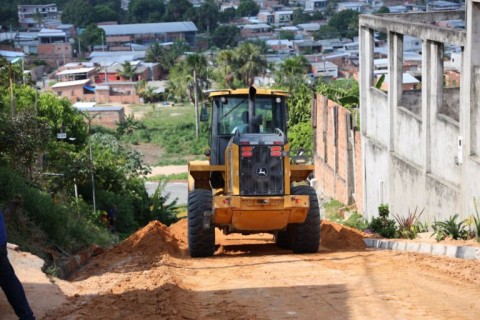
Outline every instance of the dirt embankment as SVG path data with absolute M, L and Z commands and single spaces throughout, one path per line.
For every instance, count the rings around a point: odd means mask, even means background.
M 365 250 L 362 232 L 324 220 L 321 227 L 321 246 L 317 254 L 297 255 L 275 246 L 272 235 L 267 234 L 246 236 L 216 234 L 217 250 L 213 258 L 193 259 L 188 257 L 187 220 L 182 220 L 168 228 L 158 222 L 152 222 L 113 248 L 95 257 L 67 282 L 55 280 L 56 298 L 54 304 L 45 299 L 45 286 L 26 285 L 27 293 L 39 319 L 265 319 L 312 319 L 327 318 L 350 319 L 386 319 L 395 315 L 399 318 L 412 319 L 475 319 L 480 310 L 476 297 L 480 296 L 480 266 L 478 262 L 385 251 Z M 16 319 L 8 309 L 2 320 Z M 449 302 L 445 305 L 445 296 Z

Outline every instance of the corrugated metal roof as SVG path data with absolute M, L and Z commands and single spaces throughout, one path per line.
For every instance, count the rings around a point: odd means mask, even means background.
M 57 75 L 63 75 L 74 74 L 83 73 L 87 73 L 94 70 L 96 68 L 78 68 L 80 69 L 75 69 L 60 71 L 62 72 L 57 73 Z
M 153 33 L 157 34 L 162 33 L 185 32 L 194 32 L 198 31 L 198 30 L 194 23 L 189 21 L 183 22 L 176 22 L 156 23 L 134 24 L 110 25 L 104 25 L 98 26 L 104 30 L 107 36 L 122 35 L 145 34 Z
M 69 81 L 63 82 L 59 82 L 53 85 L 51 88 L 55 88 L 66 87 L 72 86 L 83 85 L 91 81 L 89 80 L 91 79 L 83 79 L 81 80 Z

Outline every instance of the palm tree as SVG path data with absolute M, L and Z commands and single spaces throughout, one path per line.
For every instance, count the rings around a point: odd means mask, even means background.
M 217 82 L 221 83 L 224 82 L 228 87 L 232 88 L 233 77 L 232 73 L 234 57 L 233 59 L 234 54 L 232 50 L 221 50 L 217 56 L 216 60 L 218 65 L 217 73 L 219 73 L 219 78 L 218 76 Z
M 128 61 L 126 61 L 120 65 L 122 65 L 122 71 L 119 72 L 119 75 L 124 78 L 128 79 L 131 81 L 133 81 L 133 79 L 136 74 L 136 66 L 134 66 Z
M 249 86 L 253 84 L 255 76 L 263 73 L 267 66 L 267 62 L 265 56 L 261 54 L 259 48 L 255 45 L 251 43 L 245 43 L 235 49 L 233 55 L 235 70 L 238 79 L 242 80 L 244 86 Z
M 201 54 L 190 54 L 192 55 L 187 55 L 185 59 L 171 69 L 169 77 L 168 89 L 174 91 L 176 95 L 182 97 L 186 94 L 195 105 L 196 131 L 196 136 L 198 139 L 200 123 L 199 125 L 198 99 L 203 99 L 202 89 L 204 89 L 208 83 L 207 68 L 207 57 Z
M 165 48 L 162 46 L 157 42 L 156 42 L 149 47 L 146 52 L 145 61 L 148 62 L 161 62 L 162 56 L 165 55 Z
M 310 64 L 307 59 L 303 56 L 297 56 L 285 59 L 281 65 L 280 63 L 279 69 L 276 71 L 275 76 L 276 83 L 281 86 L 285 86 L 289 88 L 289 90 L 297 83 L 304 80 L 305 75 L 308 71 L 310 67 Z

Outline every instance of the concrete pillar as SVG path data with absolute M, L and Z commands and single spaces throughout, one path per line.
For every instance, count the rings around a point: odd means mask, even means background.
M 431 147 L 432 141 L 432 134 L 434 134 L 436 118 L 438 111 L 441 107 L 443 100 L 443 44 L 429 40 L 424 40 L 422 47 L 422 139 L 424 147 L 424 165 L 423 163 L 424 174 L 431 173 L 431 166 L 432 156 L 437 156 L 432 154 Z
M 369 97 L 369 91 L 373 81 L 374 59 L 373 52 L 374 54 L 374 30 L 366 27 L 361 26 L 359 32 L 360 35 L 359 52 L 361 52 L 360 59 L 360 71 L 359 69 L 360 77 L 359 76 L 360 84 L 359 83 L 360 90 L 360 129 L 362 136 L 368 136 L 367 127 L 368 110 L 369 102 L 368 95 Z M 368 208 L 367 195 L 368 194 L 366 176 L 366 170 L 365 165 L 362 166 L 363 202 L 363 208 Z M 362 162 L 365 163 L 366 138 L 362 138 Z M 368 211 L 366 216 L 368 219 Z
M 373 62 L 374 46 L 374 30 L 369 28 L 364 27 L 360 27 L 359 34 L 360 32 L 360 42 L 359 46 L 362 53 L 360 56 L 360 78 L 359 76 L 360 82 L 359 84 L 360 88 L 360 100 L 361 130 L 362 134 L 367 135 L 367 118 L 369 102 L 368 99 L 369 94 L 367 93 L 373 82 L 373 74 L 374 66 Z
M 460 136 L 464 139 L 461 147 L 463 162 L 461 169 L 462 173 L 461 182 L 459 212 L 464 213 L 473 211 L 473 197 L 479 198 L 479 193 L 477 184 L 474 177 L 476 177 L 479 169 L 480 141 L 480 129 L 477 122 L 479 118 L 480 110 L 480 96 L 479 98 L 480 87 L 480 0 L 467 0 L 465 13 L 466 35 L 466 42 L 463 54 L 460 94 Z
M 388 32 L 388 45 L 389 51 L 388 55 L 389 81 L 388 102 L 389 106 L 390 122 L 389 144 L 388 146 L 390 153 L 395 151 L 394 139 L 397 125 L 396 123 L 398 106 L 402 105 L 402 95 L 403 73 L 403 34 L 393 33 L 395 32 Z

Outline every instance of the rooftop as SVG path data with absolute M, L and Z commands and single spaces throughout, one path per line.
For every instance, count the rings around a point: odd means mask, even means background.
M 194 23 L 189 21 L 183 22 L 177 22 L 155 23 L 133 24 L 109 25 L 102 25 L 98 26 L 104 30 L 107 36 L 122 35 L 144 34 L 155 33 L 162 33 L 185 32 L 194 32 L 198 31 L 198 30 Z

